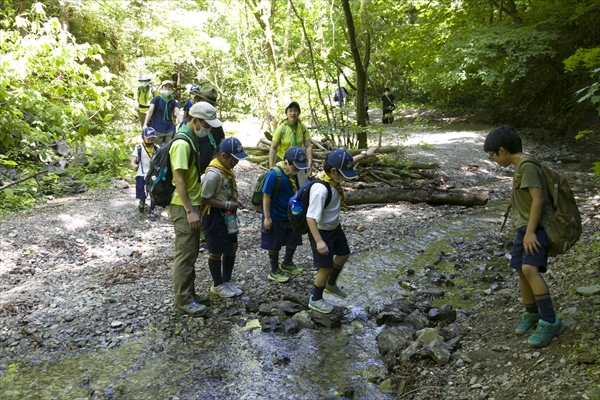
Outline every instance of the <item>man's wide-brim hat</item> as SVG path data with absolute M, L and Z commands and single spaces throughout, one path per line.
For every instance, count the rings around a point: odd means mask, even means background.
M 208 86 L 206 86 L 201 88 L 199 92 L 195 95 L 198 97 L 205 100 L 214 105 L 218 104 L 217 103 L 217 100 L 218 94 L 215 88 Z

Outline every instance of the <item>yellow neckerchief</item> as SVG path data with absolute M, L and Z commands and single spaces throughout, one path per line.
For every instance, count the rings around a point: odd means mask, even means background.
M 154 154 L 155 148 L 155 147 L 154 143 L 148 143 L 144 142 L 143 144 L 146 151 L 150 158 L 152 158 Z
M 347 207 L 346 204 L 343 190 L 340 183 L 336 182 L 327 174 L 323 171 L 321 171 L 317 174 L 316 179 L 317 179 L 327 183 L 334 187 L 337 191 L 340 197 L 341 207 L 345 211 Z
M 236 201 L 238 198 L 238 192 L 236 182 L 234 178 L 231 170 L 223 165 L 218 158 L 214 158 L 209 164 L 209 165 L 206 169 L 206 173 L 210 170 L 215 170 L 223 177 L 231 180 L 232 184 L 233 193 L 233 197 L 230 201 Z M 206 205 L 201 213 L 206 213 L 210 214 L 210 206 Z
M 285 173 L 289 180 L 291 184 L 293 193 L 296 193 L 298 189 L 295 177 L 289 174 L 289 171 L 286 169 L 284 161 L 281 161 L 276 164 L 277 168 L 278 167 Z

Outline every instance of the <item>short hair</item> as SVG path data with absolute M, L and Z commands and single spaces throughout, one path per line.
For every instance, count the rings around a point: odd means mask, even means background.
M 384 88 L 384 92 L 388 91 L 389 93 L 390 89 L 388 88 Z
M 487 136 L 484 143 L 484 151 L 489 152 L 497 153 L 501 147 L 508 151 L 511 154 L 522 153 L 522 142 L 520 137 L 512 126 L 507 125 L 503 125 L 491 131 Z
M 331 173 L 332 168 L 335 168 L 326 160 L 325 160 L 323 165 L 323 169 L 327 174 Z

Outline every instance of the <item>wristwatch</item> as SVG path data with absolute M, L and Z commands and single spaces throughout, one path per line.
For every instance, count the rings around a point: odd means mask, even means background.
M 366 157 L 367 155 L 367 151 L 364 151 L 364 150 L 360 152 L 360 154 Z

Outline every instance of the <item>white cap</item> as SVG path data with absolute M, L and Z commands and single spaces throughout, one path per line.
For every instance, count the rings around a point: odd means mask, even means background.
M 211 127 L 218 127 L 222 126 L 222 122 L 218 119 L 216 113 L 216 109 L 210 104 L 206 102 L 198 102 L 193 104 L 189 111 L 189 116 L 205 120 Z

